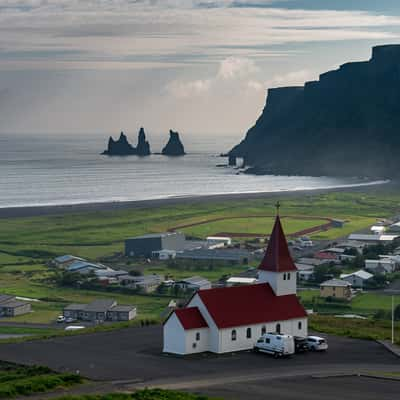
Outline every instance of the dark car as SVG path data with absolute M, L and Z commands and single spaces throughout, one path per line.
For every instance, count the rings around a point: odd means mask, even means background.
M 298 353 L 305 352 L 309 350 L 309 346 L 306 338 L 297 336 L 294 337 L 295 348 L 295 352 Z

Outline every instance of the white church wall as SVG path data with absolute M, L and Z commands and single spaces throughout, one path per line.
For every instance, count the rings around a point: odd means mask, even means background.
M 164 325 L 163 330 L 164 340 L 163 352 L 178 354 L 182 355 L 186 353 L 186 336 L 185 331 L 178 318 L 174 312 Z
M 280 272 L 280 273 L 268 271 L 260 270 L 259 273 L 259 283 L 269 283 L 276 295 L 281 296 L 281 295 L 296 294 L 297 290 L 297 275 L 296 271 L 284 272 Z
M 209 328 L 203 328 L 199 329 L 193 329 L 185 331 L 186 337 L 185 343 L 186 351 L 185 349 L 186 354 L 190 354 L 204 352 L 209 351 Z
M 217 353 L 220 346 L 220 338 L 219 331 L 215 323 L 204 304 L 198 294 L 195 294 L 187 306 L 188 307 L 198 307 L 203 317 L 207 323 L 209 327 L 209 336 L 208 340 L 209 346 L 209 351 Z

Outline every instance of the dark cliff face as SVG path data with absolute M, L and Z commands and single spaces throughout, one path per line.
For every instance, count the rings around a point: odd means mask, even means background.
M 141 128 L 138 135 L 138 143 L 137 147 L 132 146 L 129 142 L 125 134 L 122 131 L 119 138 L 116 142 L 111 136 L 109 139 L 108 144 L 108 148 L 101 154 L 112 156 L 117 156 L 136 155 L 145 156 L 150 155 L 150 145 L 146 140 L 145 133 L 143 128 Z
M 246 164 L 254 167 L 252 172 L 261 173 L 300 174 L 312 175 L 388 177 L 399 175 L 400 160 L 396 155 L 400 149 L 400 45 L 378 46 L 373 49 L 373 55 L 370 61 L 344 64 L 337 70 L 320 75 L 319 81 L 305 83 L 304 87 L 277 88 L 269 90 L 265 108 L 254 126 L 250 129 L 242 142 L 231 150 L 230 155 L 244 157 Z
M 173 132 L 175 131 L 170 130 L 170 137 L 168 142 L 166 146 L 162 149 L 162 153 L 163 155 L 174 156 L 180 156 L 185 155 L 185 152 L 184 147 L 179 137 L 179 136 L 178 132 Z

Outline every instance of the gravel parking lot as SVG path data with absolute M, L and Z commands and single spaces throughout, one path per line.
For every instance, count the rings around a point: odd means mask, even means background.
M 13 344 L 0 344 L 0 359 L 17 363 L 46 365 L 57 371 L 78 371 L 86 377 L 97 380 L 130 380 L 138 382 L 166 381 L 198 379 L 204 377 L 228 377 L 252 374 L 260 374 L 299 375 L 328 372 L 383 369 L 391 371 L 399 369 L 399 359 L 375 342 L 336 337 L 326 335 L 330 347 L 328 352 L 299 354 L 287 359 L 274 359 L 268 355 L 249 352 L 221 355 L 198 355 L 184 358 L 161 354 L 162 342 L 162 329 L 159 325 L 141 328 L 131 328 L 118 331 L 56 338 L 48 340 Z

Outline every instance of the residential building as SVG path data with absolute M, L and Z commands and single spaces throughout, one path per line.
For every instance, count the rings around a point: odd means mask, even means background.
M 232 239 L 229 237 L 214 236 L 210 236 L 206 238 L 207 242 L 207 245 L 209 249 L 223 248 L 232 244 Z
M 339 299 L 350 300 L 351 298 L 351 284 L 345 280 L 337 279 L 331 279 L 320 284 L 320 296 L 324 298 L 330 297 Z
M 31 304 L 25 301 L 18 300 L 15 296 L 5 295 L 0 295 L 0 317 L 13 317 L 25 314 L 31 312 Z
M 77 261 L 86 261 L 85 259 L 71 255 L 64 255 L 54 258 L 53 261 L 52 261 L 54 265 L 60 268 L 64 268 L 68 267 L 71 264 Z
M 211 249 L 204 248 L 187 251 L 175 254 L 177 259 L 201 260 L 214 261 L 222 261 L 234 263 L 248 264 L 249 260 L 252 258 L 252 254 L 246 250 L 236 249 Z
M 393 234 L 381 234 L 377 233 L 379 234 L 350 234 L 348 238 L 350 240 L 355 240 L 357 241 L 377 243 L 384 242 L 391 242 L 397 238 L 399 237 L 399 235 Z
M 154 274 L 150 275 L 138 276 L 124 275 L 119 277 L 119 282 L 120 280 L 121 285 L 128 287 L 132 289 L 136 289 L 140 290 L 145 293 L 150 293 L 155 291 L 162 282 L 163 278 L 161 276 Z
M 374 276 L 370 273 L 364 270 L 360 270 L 349 274 L 341 274 L 339 278 L 348 282 L 352 285 L 352 287 L 362 288 L 366 285 L 364 284 Z
M 381 258 L 377 260 L 370 260 L 372 259 L 365 260 L 365 269 L 369 271 L 374 274 L 381 274 L 392 273 L 396 270 L 398 263 L 394 260 L 390 258 Z
M 209 289 L 211 288 L 211 282 L 208 280 L 199 276 L 194 276 L 188 278 L 182 279 L 175 282 L 175 286 L 176 286 L 183 290 L 191 291 L 195 291 Z
M 125 240 L 125 255 L 129 257 L 144 257 L 151 258 L 155 252 L 158 252 L 162 250 L 168 250 L 183 251 L 185 247 L 185 236 L 183 233 L 175 232 L 164 232 L 166 233 L 149 234 L 131 238 Z
M 200 290 L 193 295 L 185 308 L 173 311 L 163 325 L 164 337 L 163 352 L 183 355 L 208 351 L 216 353 L 224 353 L 252 349 L 260 336 L 267 332 L 278 332 L 300 336 L 307 336 L 307 315 L 296 295 L 296 267 L 290 255 L 279 217 L 277 216 L 265 255 L 258 269 L 260 283 L 247 285 Z
M 135 318 L 136 314 L 136 307 L 132 306 L 124 306 L 118 305 L 116 301 L 112 299 L 104 299 L 100 300 L 96 300 L 88 304 L 71 304 L 63 309 L 63 315 L 67 318 L 71 318 L 79 320 L 95 322 L 96 321 L 126 321 Z

